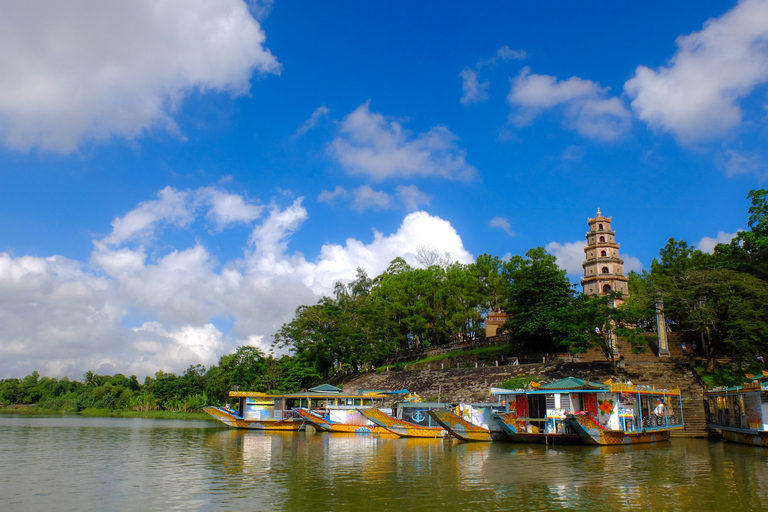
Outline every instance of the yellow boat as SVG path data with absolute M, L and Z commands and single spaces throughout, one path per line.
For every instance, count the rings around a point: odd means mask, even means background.
M 448 433 L 446 429 L 441 426 L 437 426 L 423 425 L 403 420 L 377 409 L 361 409 L 360 412 L 362 414 L 372 422 L 390 432 L 402 437 L 431 438 L 438 438 L 446 436 Z M 430 417 L 425 415 L 425 419 Z
M 289 431 L 303 430 L 307 423 L 306 419 L 300 415 L 297 409 L 304 408 L 311 410 L 325 410 L 335 407 L 356 407 L 371 406 L 382 407 L 386 395 L 374 393 L 358 394 L 359 395 L 343 394 L 342 390 L 330 385 L 324 384 L 299 393 L 272 395 L 262 393 L 236 390 L 229 393 L 230 400 L 236 403 L 235 408 L 230 408 L 228 403 L 225 407 L 211 406 L 205 407 L 204 411 L 230 427 L 241 429 Z

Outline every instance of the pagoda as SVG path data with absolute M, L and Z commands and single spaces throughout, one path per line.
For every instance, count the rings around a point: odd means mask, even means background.
M 584 250 L 586 256 L 583 264 L 584 276 L 581 280 L 584 294 L 604 296 L 613 291 L 621 292 L 625 298 L 629 295 L 628 284 L 628 278 L 623 275 L 623 261 L 619 256 L 619 245 L 615 241 L 615 231 L 611 230 L 611 217 L 603 217 L 598 207 L 596 217 L 588 219 L 589 230 L 586 235 L 587 243 Z

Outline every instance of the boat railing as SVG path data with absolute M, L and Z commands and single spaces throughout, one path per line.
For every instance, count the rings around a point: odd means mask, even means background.
M 660 428 L 667 427 L 682 426 L 682 420 L 680 415 L 676 414 L 666 414 L 661 416 L 656 415 L 644 416 L 642 419 L 643 428 Z
M 707 423 L 717 426 L 736 428 L 748 428 L 744 418 L 740 415 L 734 415 L 723 413 L 715 414 L 707 413 Z

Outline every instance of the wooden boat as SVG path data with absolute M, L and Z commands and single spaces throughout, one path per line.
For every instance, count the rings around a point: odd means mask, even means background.
M 434 409 L 429 411 L 430 416 L 453 436 L 462 441 L 481 441 L 510 440 L 504 432 L 497 417 L 493 413 L 504 412 L 505 406 L 497 404 L 459 404 L 453 410 L 445 409 Z
M 684 428 L 681 397 L 679 389 L 670 390 L 629 384 L 613 383 L 607 380 L 602 390 L 584 394 L 584 410 L 567 415 L 567 422 L 581 437 L 584 443 L 602 445 L 621 445 L 667 441 L 670 437 L 671 430 Z
M 230 400 L 236 403 L 235 408 L 211 406 L 203 408 L 207 413 L 231 427 L 243 429 L 290 431 L 303 430 L 308 421 L 298 413 L 297 408 L 307 408 L 312 410 L 343 406 L 344 407 L 382 406 L 386 396 L 382 394 L 372 393 L 361 395 L 344 395 L 341 389 L 325 384 L 300 393 L 276 395 L 268 395 L 263 393 L 234 390 L 229 393 Z
M 338 433 L 375 434 L 386 434 L 390 433 L 387 429 L 376 424 L 368 419 L 364 414 L 366 407 L 350 407 L 346 406 L 337 407 L 329 406 L 322 409 L 312 410 L 305 408 L 295 408 L 296 412 L 305 420 L 314 426 L 317 430 Z
M 768 371 L 756 376 L 747 375 L 748 381 L 741 386 L 713 388 L 708 390 L 704 393 L 705 401 L 705 410 L 707 425 L 712 428 L 718 429 L 726 440 L 738 443 L 764 447 L 768 446 Z
M 401 437 L 434 438 L 443 437 L 448 434 L 447 430 L 438 424 L 432 424 L 434 420 L 429 416 L 428 411 L 437 408 L 444 408 L 447 404 L 427 403 L 398 403 L 395 407 L 392 415 L 386 413 L 379 409 L 372 408 L 368 409 L 361 409 L 360 412 L 372 422 Z M 408 421 L 403 418 L 405 417 L 413 421 Z
M 500 425 L 505 432 L 514 442 L 529 443 L 547 443 L 559 444 L 582 443 L 581 438 L 566 420 L 569 411 L 584 410 L 585 395 L 592 394 L 605 389 L 605 385 L 571 377 L 546 384 L 533 383 L 529 388 L 512 390 L 500 388 L 492 388 L 491 393 L 507 403 L 507 412 L 497 413 Z

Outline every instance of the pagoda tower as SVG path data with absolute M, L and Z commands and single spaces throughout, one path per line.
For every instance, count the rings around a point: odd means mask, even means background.
M 622 292 L 624 298 L 629 295 L 628 286 L 628 278 L 623 275 L 623 261 L 619 256 L 619 245 L 615 241 L 615 231 L 611 230 L 611 217 L 603 217 L 598 207 L 596 218 L 588 219 L 589 231 L 586 235 L 587 243 L 584 250 L 586 257 L 583 264 L 584 276 L 581 280 L 584 294 L 604 296 L 612 291 Z

